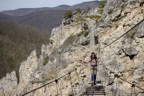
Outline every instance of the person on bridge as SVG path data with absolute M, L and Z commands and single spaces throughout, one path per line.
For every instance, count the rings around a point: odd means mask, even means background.
M 92 52 L 90 58 L 90 62 L 89 60 L 90 64 L 90 68 L 91 76 L 91 80 L 92 86 L 93 84 L 96 85 L 96 80 L 97 66 L 98 63 L 97 56 L 94 52 Z

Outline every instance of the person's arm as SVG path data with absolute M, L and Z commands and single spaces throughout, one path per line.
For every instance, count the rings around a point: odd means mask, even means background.
M 99 58 L 98 61 L 98 65 L 101 65 L 101 62 Z
M 85 64 L 87 64 L 91 62 L 90 60 L 88 61 L 84 61 Z

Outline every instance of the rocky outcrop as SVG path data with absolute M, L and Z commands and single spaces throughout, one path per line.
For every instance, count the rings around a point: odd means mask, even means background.
M 134 48 L 132 46 L 128 48 L 125 48 L 123 49 L 125 54 L 127 55 L 125 56 L 136 56 L 138 53 L 138 51 Z
M 122 78 L 130 82 L 135 81 L 139 87 L 143 87 L 144 75 L 143 76 L 144 65 L 143 67 L 144 61 L 144 37 L 143 31 L 144 25 L 143 21 L 139 24 L 137 23 L 144 19 L 144 9 L 142 0 L 108 0 L 104 8 L 101 20 L 86 18 L 84 22 L 81 27 L 81 21 L 77 21 L 74 19 L 78 17 L 73 17 L 74 21 L 67 24 L 66 25 L 62 24 L 58 27 L 53 29 L 52 33 L 50 37 L 50 45 L 42 45 L 40 58 L 38 58 L 34 50 L 29 57 L 21 65 L 19 71 L 19 84 L 14 71 L 0 81 L 0 96 L 18 96 L 29 91 L 45 84 L 50 80 L 63 75 L 68 72 L 74 68 L 77 68 L 76 72 L 71 73 L 71 79 L 67 76 L 59 81 L 60 88 L 59 93 L 62 92 L 62 96 L 68 96 L 73 95 L 78 96 L 84 92 L 89 80 L 89 70 L 88 65 L 83 61 L 89 61 L 89 56 L 92 51 L 97 52 L 99 63 L 102 64 L 98 66 L 97 80 L 102 80 L 107 92 L 108 96 L 117 96 L 119 92 L 121 96 L 125 96 L 130 94 L 131 89 L 131 85 L 115 77 L 115 72 Z M 29 94 L 32 96 L 56 96 L 56 87 L 55 83 L 53 83 Z M 97 15 L 98 9 L 94 9 L 89 12 L 88 15 Z M 139 92 L 140 90 L 138 89 L 135 91 Z M 129 32 L 124 35 L 128 30 Z M 133 28 L 136 24 L 137 26 Z M 95 21 L 99 21 L 98 23 Z M 81 16 L 87 16 L 86 15 Z M 96 36 L 90 36 L 95 35 Z
M 105 19 L 104 17 L 104 22 L 112 21 L 111 22 L 111 28 L 107 28 L 107 27 L 101 29 L 101 33 L 99 36 L 99 40 L 101 47 L 101 53 L 100 53 L 102 64 L 104 64 L 108 68 L 111 70 L 121 74 L 120 77 L 130 82 L 137 80 L 137 85 L 141 87 L 142 88 L 143 84 L 141 80 L 135 79 L 136 77 L 134 75 L 135 71 L 139 69 L 140 65 L 143 69 L 142 65 L 144 61 L 139 57 L 144 57 L 143 53 L 143 49 L 139 46 L 143 45 L 142 40 L 143 42 L 143 38 L 140 38 L 140 33 L 142 37 L 142 35 L 143 31 L 141 29 L 144 25 L 142 20 L 144 19 L 143 11 L 143 7 L 139 6 L 140 2 L 137 0 L 126 0 L 128 1 L 122 0 L 116 1 L 114 0 L 109 0 L 107 4 L 111 5 L 112 4 L 114 4 L 113 6 L 113 13 L 108 15 L 107 17 L 107 14 Z M 107 87 L 110 91 L 109 95 L 112 96 L 114 92 L 113 87 L 117 82 L 118 88 L 117 86 L 116 91 L 118 92 L 119 90 L 120 94 L 130 94 L 131 85 L 123 81 L 115 81 L 114 76 L 107 74 L 108 75 L 106 79 L 110 79 L 106 82 L 113 82 L 111 83 L 107 83 L 110 84 L 109 87 Z M 107 7 L 104 12 L 105 15 L 108 12 Z M 141 75 L 136 75 L 140 78 L 142 78 Z M 103 76 L 99 77 L 103 80 L 104 80 Z M 127 92 L 124 92 L 126 91 L 122 88 L 127 89 Z M 114 3 L 115 3 L 117 2 L 117 5 L 115 5 Z M 138 89 L 137 92 L 141 90 L 139 89 Z M 137 26 L 133 28 L 132 29 L 133 26 Z M 111 72 L 107 70 L 106 72 Z M 102 69 L 100 70 L 104 70 L 106 69 Z M 117 95 L 117 94 L 116 92 L 115 96 Z M 137 23 L 142 22 L 139 24 Z M 128 30 L 128 33 L 124 33 L 127 32 Z M 113 81 L 109 81 L 109 80 L 111 80 Z M 104 47 L 107 46 L 106 48 Z M 116 14 L 115 12 L 116 10 Z M 139 33 L 139 37 L 138 35 Z
M 144 20 L 141 25 L 139 27 L 136 34 L 138 38 L 143 38 L 144 36 L 144 29 L 143 24 L 144 26 Z
M 143 64 L 137 68 L 134 72 L 134 81 L 137 81 L 138 84 L 138 81 L 144 81 L 144 74 L 143 76 L 144 70 L 144 64 Z
M 12 93 L 13 95 L 13 91 L 16 90 L 17 86 L 18 86 L 17 82 L 18 82 L 16 75 L 16 72 L 14 71 L 9 74 L 7 73 L 6 77 L 2 78 L 0 81 L 0 96 L 11 96 Z

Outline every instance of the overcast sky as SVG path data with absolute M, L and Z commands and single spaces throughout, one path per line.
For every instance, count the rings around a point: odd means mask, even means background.
M 71 5 L 77 4 L 80 3 L 87 1 L 94 1 L 92 0 L 0 0 L 0 11 L 6 10 L 10 10 L 20 8 L 31 8 L 46 7 L 54 7 L 62 4 Z

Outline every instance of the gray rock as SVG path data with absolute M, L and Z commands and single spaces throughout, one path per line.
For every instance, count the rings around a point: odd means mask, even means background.
M 64 25 L 68 25 L 72 23 L 73 21 L 73 19 L 71 18 L 67 18 L 69 19 L 64 19 L 63 22 Z
M 106 40 L 101 43 L 104 45 L 108 45 L 110 41 L 108 40 Z
M 0 96 L 5 96 L 4 91 L 4 89 L 2 88 L 0 88 Z
M 138 51 L 133 47 L 132 46 L 128 48 L 123 48 L 123 50 L 127 57 L 128 56 L 136 56 L 137 55 L 139 51 Z
M 112 21 L 116 21 L 121 18 L 122 12 L 122 10 L 120 9 L 115 12 L 114 13 L 113 15 L 112 13 Z
M 114 53 L 117 55 L 122 55 L 123 53 L 122 49 L 120 49 L 116 52 Z
M 86 39 L 82 41 L 81 44 L 81 45 L 85 46 L 89 44 L 90 42 L 91 41 Z
M 20 81 L 16 91 L 15 90 L 15 94 L 20 94 L 22 91 L 23 93 L 23 91 L 27 86 L 28 84 L 31 80 L 30 81 L 31 77 L 31 76 L 36 69 L 37 69 L 38 65 L 38 60 L 36 52 L 36 50 L 32 51 L 30 55 L 27 59 L 27 61 L 26 59 L 23 63 L 22 61 L 19 71 L 19 73 Z
M 139 25 L 136 35 L 139 39 L 140 38 L 144 37 L 144 21 Z
M 88 25 L 85 23 L 84 22 L 82 26 L 84 30 L 88 30 L 89 26 L 88 28 Z
M 140 66 L 134 71 L 133 79 L 134 77 L 134 80 L 138 81 L 136 80 L 140 79 L 138 80 L 143 79 L 144 79 L 144 64 Z
M 80 37 L 78 41 L 77 39 L 77 43 L 83 46 L 89 45 L 90 44 L 90 40 L 89 36 L 87 37 L 85 37 L 84 35 Z
M 0 81 L 0 96 L 11 96 L 12 93 L 14 93 L 12 92 L 16 90 L 17 86 L 17 81 L 16 72 L 14 71 L 9 74 L 7 73 L 6 77 L 1 80 Z
M 47 79 L 48 81 L 48 75 L 47 71 L 43 69 L 39 69 L 38 71 L 34 72 L 34 74 L 32 74 L 31 81 L 33 83 L 41 83 L 46 81 Z
M 109 69 L 115 71 L 113 72 L 118 72 L 122 70 L 122 64 L 119 63 L 116 59 L 117 58 L 114 59 L 107 65 Z

